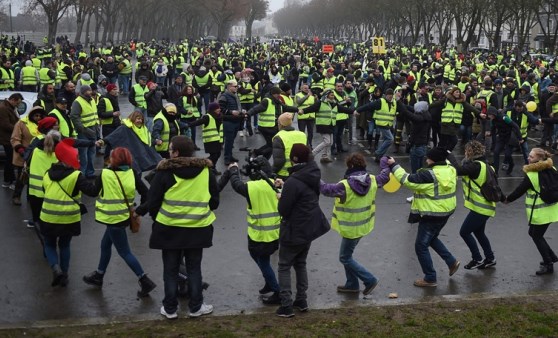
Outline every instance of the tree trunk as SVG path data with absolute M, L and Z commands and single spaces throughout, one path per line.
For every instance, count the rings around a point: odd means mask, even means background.
M 89 45 L 90 39 L 90 23 L 92 15 L 92 13 L 89 13 L 87 17 L 86 28 L 85 46 Z

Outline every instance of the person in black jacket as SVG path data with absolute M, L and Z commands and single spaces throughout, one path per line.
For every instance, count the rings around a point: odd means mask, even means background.
M 414 104 L 414 113 L 404 109 L 401 113 L 405 115 L 405 119 L 411 122 L 411 126 L 409 140 L 410 146 L 410 156 L 411 172 L 414 173 L 422 167 L 425 155 L 426 155 L 431 123 L 431 117 L 428 103 L 424 101 L 420 101 Z
M 164 159 L 158 165 L 148 193 L 148 200 L 136 209 L 137 215 L 145 215 L 148 211 L 154 221 L 149 243 L 149 248 L 162 250 L 165 297 L 160 313 L 168 319 L 177 319 L 178 299 L 177 301 L 179 268 L 182 257 L 186 257 L 186 263 L 190 296 L 189 305 L 189 316 L 196 317 L 213 312 L 213 307 L 204 303 L 202 291 L 202 278 L 201 265 L 203 250 L 212 246 L 213 228 L 212 224 L 205 225 L 214 219 L 213 211 L 219 206 L 219 188 L 214 173 L 210 169 L 212 164 L 209 160 L 192 157 L 194 150 L 193 142 L 187 136 L 179 135 L 171 139 L 169 147 L 170 159 Z M 203 191 L 187 194 L 192 201 L 192 205 L 176 204 L 169 196 L 176 195 L 178 189 L 184 189 L 186 184 L 204 184 Z M 187 216 L 180 213 L 182 209 L 201 208 L 207 211 L 206 217 L 194 221 L 196 225 L 192 225 L 192 219 L 179 216 Z M 167 224 L 163 224 L 161 219 L 165 220 Z
M 280 227 L 279 250 L 279 279 L 281 306 L 277 309 L 276 314 L 281 317 L 294 317 L 293 307 L 303 312 L 308 310 L 306 291 L 308 287 L 306 260 L 312 241 L 329 231 L 330 227 L 329 223 L 319 206 L 320 185 L 321 173 L 316 163 L 311 157 L 311 150 L 305 144 L 294 144 L 291 151 L 290 158 L 293 164 L 289 171 L 289 177 L 284 183 L 280 180 L 275 181 L 282 189 L 279 199 L 278 209 L 282 219 Z M 290 268 L 294 267 L 296 274 L 297 291 L 294 303 L 292 300 Z

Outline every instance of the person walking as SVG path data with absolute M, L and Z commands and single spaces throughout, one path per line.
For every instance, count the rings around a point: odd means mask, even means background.
M 426 155 L 427 168 L 422 169 L 413 174 L 408 174 L 400 165 L 396 164 L 395 159 L 389 158 L 388 163 L 397 180 L 402 184 L 414 192 L 408 223 L 419 223 L 415 244 L 415 251 L 425 277 L 413 281 L 416 287 L 437 287 L 437 276 L 429 250 L 430 246 L 448 265 L 450 278 L 458 270 L 460 263 L 448 250 L 438 237 L 441 231 L 456 208 L 456 184 L 457 177 L 455 168 L 446 162 L 448 154 L 444 148 L 433 148 Z M 436 203 L 431 202 L 436 199 Z
M 172 138 L 169 147 L 170 158 L 162 160 L 158 165 L 148 193 L 148 200 L 136 209 L 137 215 L 144 215 L 149 212 L 154 221 L 150 238 L 149 248 L 162 250 L 164 289 L 165 295 L 160 313 L 168 319 L 178 319 L 178 279 L 180 262 L 185 258 L 190 296 L 188 307 L 190 317 L 197 317 L 212 313 L 213 306 L 204 303 L 202 291 L 202 277 L 201 264 L 204 248 L 212 247 L 213 223 L 216 218 L 213 212 L 219 205 L 219 188 L 214 174 L 210 169 L 212 164 L 209 160 L 192 157 L 194 150 L 193 142 L 188 137 L 182 135 Z
M 209 154 L 208 159 L 212 161 L 214 170 L 217 175 L 221 173 L 216 169 L 216 165 L 221 155 L 223 140 L 223 123 L 221 113 L 221 109 L 218 103 L 213 102 L 209 104 L 207 113 L 197 120 L 189 123 L 189 127 L 193 130 L 197 125 L 202 125 L 202 138 L 205 152 Z
M 375 202 L 377 189 L 389 181 L 389 174 L 390 170 L 387 164 L 387 158 L 383 157 L 380 164 L 381 171 L 378 176 L 368 174 L 366 170 L 366 161 L 363 155 L 354 152 L 347 157 L 346 162 L 347 169 L 343 179 L 338 183 L 329 183 L 321 182 L 320 191 L 322 195 L 335 198 L 331 227 L 341 235 L 342 239 L 339 254 L 339 260 L 344 265 L 346 279 L 345 283 L 337 287 L 337 292 L 344 293 L 359 293 L 359 279 L 364 283 L 363 295 L 369 295 L 378 284 L 379 280 L 364 267 L 353 258 L 353 253 L 360 240 L 373 230 L 375 221 Z
M 141 196 L 142 201 L 146 201 L 148 189 L 143 182 L 140 175 L 132 170 L 132 155 L 128 149 L 121 147 L 117 147 L 110 152 L 108 168 L 104 169 L 96 180 L 95 187 L 99 197 L 96 202 L 95 220 L 99 223 L 107 226 L 101 241 L 101 254 L 97 269 L 91 273 L 83 277 L 83 281 L 87 284 L 102 287 L 105 274 L 111 258 L 112 247 L 114 246 L 118 253 L 138 278 L 141 289 L 137 292 L 138 297 L 146 297 L 157 286 L 145 273 L 140 263 L 131 251 L 125 229 L 130 225 L 130 217 L 128 206 L 134 203 L 135 195 L 134 191 L 137 190 Z
M 77 132 L 77 139 L 95 141 L 99 139 L 100 131 L 96 102 L 93 98 L 93 92 L 90 86 L 85 85 L 81 87 L 80 94 L 72 104 L 71 108 L 70 117 Z M 95 177 L 94 161 L 96 150 L 95 146 L 83 147 L 79 149 L 81 169 L 82 173 L 88 178 L 90 179 Z
M 87 180 L 79 170 L 80 166 L 77 149 L 73 148 L 74 139 L 64 139 L 57 144 L 54 151 L 57 160 L 47 172 L 43 179 L 44 199 L 40 213 L 41 233 L 44 239 L 46 258 L 53 272 L 53 278 L 51 286 L 60 286 L 65 287 L 68 283 L 68 274 L 70 259 L 70 245 L 72 237 L 81 235 L 81 217 L 84 212 L 81 197 L 82 192 L 91 197 L 96 196 L 95 186 Z
M 283 113 L 278 118 L 277 123 L 279 131 L 273 138 L 273 150 L 272 154 L 273 160 L 273 172 L 277 174 L 279 178 L 286 179 L 289 175 L 288 170 L 292 165 L 289 159 L 292 146 L 297 143 L 306 143 L 307 141 L 306 135 L 303 131 L 296 130 L 292 127 L 293 117 L 294 114 L 288 113 Z
M 14 93 L 6 100 L 0 101 L 0 143 L 3 147 L 6 158 L 4 168 L 4 180 L 2 184 L 2 188 L 15 188 L 14 181 L 15 183 L 16 177 L 14 172 L 13 159 L 13 149 L 10 141 L 15 125 L 19 119 L 17 108 L 24 98 L 20 93 Z
M 330 226 L 319 205 L 320 183 L 321 173 L 316 163 L 311 157 L 311 150 L 304 144 L 299 143 L 293 145 L 290 155 L 290 159 L 293 165 L 289 170 L 289 177 L 286 181 L 276 180 L 276 185 L 282 189 L 279 199 L 278 210 L 281 217 L 279 245 L 279 266 L 278 270 L 281 305 L 276 311 L 277 316 L 289 318 L 294 316 L 293 307 L 302 312 L 308 311 L 307 295 L 308 281 L 306 262 L 312 241 L 329 231 Z M 292 299 L 291 282 L 291 268 L 294 268 L 296 275 L 296 294 L 294 303 Z
M 558 221 L 558 203 L 546 204 L 540 196 L 541 192 L 540 176 L 546 174 L 550 175 L 552 171 L 557 171 L 553 166 L 552 154 L 540 148 L 533 148 L 528 155 L 528 159 L 529 163 L 523 167 L 524 175 L 522 182 L 505 198 L 504 203 L 508 204 L 514 201 L 526 193 L 525 205 L 529 228 L 529 234 L 536 246 L 543 260 L 540 264 L 540 269 L 535 273 L 538 275 L 553 274 L 554 270 L 552 265 L 558 261 L 558 257 L 545 239 L 544 235 L 551 223 Z
M 484 145 L 478 141 L 474 140 L 469 142 L 465 146 L 465 157 L 464 162 L 461 166 L 452 154 L 448 158 L 457 171 L 457 176 L 463 176 L 462 182 L 464 201 L 464 207 L 470 210 L 460 229 L 460 234 L 471 252 L 472 260 L 463 267 L 468 270 L 477 269 L 485 269 L 496 265 L 495 257 L 489 240 L 485 233 L 486 224 L 489 218 L 495 216 L 496 212 L 496 203 L 486 200 L 481 191 L 481 187 L 485 184 L 487 177 L 487 170 L 493 170 L 486 161 L 485 155 L 486 151 Z M 481 255 L 475 237 L 484 251 L 485 259 L 483 260 Z

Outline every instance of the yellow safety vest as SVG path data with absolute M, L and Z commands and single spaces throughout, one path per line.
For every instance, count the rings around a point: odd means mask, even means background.
M 121 61 L 125 66 L 120 72 L 121 75 L 130 75 L 132 72 L 132 65 L 128 59 L 125 59 Z
M 528 190 L 526 194 L 525 205 L 527 218 L 532 225 L 542 225 L 558 221 L 558 203 L 546 204 L 539 196 L 540 191 L 539 176 L 539 172 L 527 172 L 527 176 L 534 188 Z
M 321 102 L 319 110 L 317 114 L 316 115 L 316 125 L 331 126 L 335 126 L 336 124 L 336 116 L 338 112 L 338 108 L 336 104 L 333 108 L 332 108 L 330 104 L 325 102 Z
M 446 124 L 450 123 L 461 124 L 463 112 L 464 111 L 462 103 L 452 103 L 451 101 L 447 100 L 445 105 L 441 113 L 441 123 Z
M 390 108 L 388 101 L 384 98 L 380 98 L 381 105 L 380 109 L 374 112 L 373 117 L 377 126 L 384 127 L 392 127 L 395 119 L 397 106 L 395 101 L 393 101 Z
M 111 102 L 108 98 L 107 99 L 106 97 L 102 99 L 105 101 L 105 106 L 106 112 L 114 112 L 114 109 Z M 113 123 L 113 117 L 108 117 L 110 118 L 105 118 L 101 119 L 101 125 L 109 125 Z
M 455 168 L 449 165 L 437 165 L 431 168 L 424 168 L 419 170 L 425 170 L 430 172 L 434 180 L 434 183 L 414 183 L 407 180 L 409 176 L 401 166 L 397 165 L 393 169 L 395 177 L 401 184 L 414 191 L 414 198 L 411 207 L 411 214 L 423 216 L 433 216 L 442 217 L 452 215 L 456 208 L 456 172 Z
M 247 182 L 248 194 L 250 203 L 247 207 L 248 237 L 255 242 L 264 242 L 268 243 L 279 239 L 279 231 L 281 219 L 278 210 L 278 200 L 275 192 L 266 180 L 261 180 L 251 181 Z M 269 181 L 273 184 L 271 180 Z
M 496 202 L 487 201 L 482 194 L 480 189 L 486 180 L 487 163 L 480 161 L 474 161 L 480 164 L 481 168 L 479 175 L 477 179 L 472 179 L 467 176 L 463 176 L 462 182 L 464 201 L 464 206 L 468 209 L 474 211 L 479 214 L 492 217 L 495 216 L 496 210 Z
M 36 147 L 33 151 L 31 159 L 31 164 L 29 170 L 29 188 L 28 195 L 33 196 L 40 198 L 44 198 L 43 183 L 43 178 L 45 174 L 50 168 L 52 164 L 57 163 L 57 159 L 53 151 L 49 156 L 46 152 Z
M 354 193 L 346 179 L 339 182 L 344 185 L 346 197 L 345 202 L 341 204 L 341 200 L 338 196 L 335 200 L 331 227 L 336 231 L 344 238 L 353 239 L 360 238 L 368 234 L 373 230 L 375 221 L 375 200 L 377 189 L 377 184 L 374 176 L 370 175 L 371 181 L 371 185 L 367 194 L 363 196 Z
M 219 127 L 219 130 L 218 130 L 216 121 L 214 117 L 209 114 L 207 114 L 208 118 L 209 118 L 209 122 L 207 126 L 203 125 L 202 130 L 202 137 L 203 143 L 206 143 L 218 141 L 222 143 L 223 143 L 223 136 L 222 123 Z
M 168 120 L 165 117 L 162 112 L 159 112 L 154 118 L 153 122 L 155 123 L 156 120 L 161 120 L 163 123 L 163 130 L 161 131 L 160 138 L 162 142 L 163 143 L 159 145 L 155 145 L 155 150 L 159 152 L 168 150 L 170 141 L 170 128 Z M 179 136 L 180 132 L 180 128 L 178 123 L 175 119 L 175 121 L 173 121 L 177 129 L 178 133 Z
M 77 134 L 73 125 L 73 123 L 70 119 L 69 122 L 71 125 L 72 134 L 70 134 L 70 126 L 66 120 L 63 116 L 63 113 L 61 112 L 56 108 L 51 111 L 48 115 L 53 115 L 57 118 L 59 126 L 59 131 L 63 137 L 64 138 L 74 137 L 73 138 L 77 137 Z
M 129 218 L 129 212 L 122 189 L 123 188 L 125 192 L 128 203 L 132 206 L 135 196 L 135 179 L 133 170 L 120 171 L 116 171 L 109 169 L 103 169 L 101 174 L 102 188 L 95 205 L 95 217 L 96 221 L 106 224 L 116 224 L 125 221 Z M 120 180 L 122 187 L 120 185 L 116 175 Z
M 276 124 L 276 118 L 275 120 L 276 112 L 276 108 L 271 99 L 270 98 L 266 98 L 263 100 L 267 100 L 267 110 L 259 114 L 258 123 L 259 127 L 266 127 L 271 128 L 275 126 Z
M 123 122 L 124 125 L 131 129 L 144 144 L 151 146 L 151 136 L 147 127 L 143 126 L 140 128 L 136 127 L 129 119 L 124 119 Z
M 15 88 L 14 85 L 14 74 L 13 70 L 9 69 L 8 72 L 4 67 L 0 67 L 0 70 L 1 78 L 4 82 L 5 83 L 0 83 L 0 90 L 12 90 Z
M 241 104 L 242 103 L 254 103 L 255 97 L 254 93 L 252 92 L 253 86 L 248 82 L 242 82 L 242 87 L 243 85 L 244 89 L 250 90 L 250 92 L 246 94 L 240 94 L 239 96 Z
M 528 121 L 527 116 L 525 113 L 521 113 L 521 120 L 519 124 L 520 131 L 522 138 L 526 138 L 527 137 L 528 129 Z M 511 118 L 510 119 L 512 118 L 512 113 L 509 109 L 507 112 L 507 116 Z
M 315 97 L 311 94 L 302 104 L 298 105 L 298 108 L 304 109 L 311 106 L 315 103 Z M 302 119 L 315 119 L 316 114 L 313 111 L 312 113 L 298 114 L 297 117 L 299 120 Z M 302 92 L 300 92 L 295 95 L 295 102 L 296 104 L 296 100 L 300 99 L 307 95 Z
M 174 176 L 176 183 L 165 192 L 163 201 L 159 211 L 156 216 L 156 221 L 165 226 L 185 227 L 192 228 L 198 228 L 210 226 L 216 219 L 214 213 L 210 210 L 209 203 L 211 196 L 209 190 L 209 168 L 205 167 L 198 176 L 190 179 L 183 179 L 175 175 Z
M 41 85 L 50 84 L 54 84 L 55 82 L 55 80 L 49 77 L 48 72 L 51 70 L 48 68 L 41 68 L 39 71 L 39 77 Z
M 135 101 L 138 107 L 146 109 L 147 107 L 146 101 L 144 95 L 150 91 L 147 87 L 148 86 L 143 87 L 139 84 L 135 84 L 133 87 L 135 94 Z
M 323 89 L 326 90 L 334 90 L 335 88 L 335 84 L 337 80 L 335 77 L 336 76 L 333 76 L 329 78 L 325 77 L 323 79 Z
M 44 222 L 56 224 L 69 224 L 79 222 L 81 218 L 80 206 L 78 204 L 81 199 L 81 193 L 74 197 L 67 196 L 74 191 L 74 189 L 80 172 L 76 170 L 60 181 L 55 182 L 51 180 L 48 174 L 44 175 L 43 184 L 45 192 L 42 208 L 40 215 L 40 220 Z
M 183 101 L 183 106 L 186 112 L 186 114 L 181 114 L 181 118 L 184 119 L 198 118 L 200 117 L 200 113 L 198 109 L 198 101 L 196 97 L 192 97 L 193 103 L 193 104 L 188 103 L 188 99 L 185 95 L 182 99 Z
M 83 126 L 87 128 L 93 126 L 98 125 L 98 119 L 96 105 L 92 98 L 89 102 L 81 96 L 77 96 L 76 101 L 81 105 L 81 118 Z
M 285 104 L 285 105 L 290 106 L 294 106 L 294 103 L 292 97 L 289 96 L 284 94 L 279 95 L 282 97 Z
M 195 79 L 198 86 L 200 87 L 205 86 L 209 81 L 210 75 L 211 74 L 207 73 L 202 77 L 198 77 L 200 76 L 195 75 Z
M 295 130 L 288 131 L 284 130 L 280 130 L 272 139 L 279 138 L 282 140 L 285 150 L 285 163 L 282 167 L 277 174 L 280 176 L 286 177 L 289 176 L 288 169 L 292 167 L 290 159 L 290 155 L 293 145 L 298 143 L 303 144 L 307 144 L 307 137 L 305 133 L 301 131 Z
M 37 85 L 37 80 L 36 69 L 32 66 L 26 66 L 21 69 L 22 86 L 23 85 Z

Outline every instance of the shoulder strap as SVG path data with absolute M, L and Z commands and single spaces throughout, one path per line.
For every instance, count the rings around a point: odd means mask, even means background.
M 127 198 L 126 194 L 120 179 L 117 174 L 116 171 L 113 171 L 116 177 L 122 192 L 124 197 L 124 199 L 126 203 L 127 208 L 130 209 L 130 205 Z
M 56 181 L 56 182 L 64 193 L 77 204 L 80 205 L 80 203 L 75 199 L 63 188 L 59 182 L 60 181 Z

